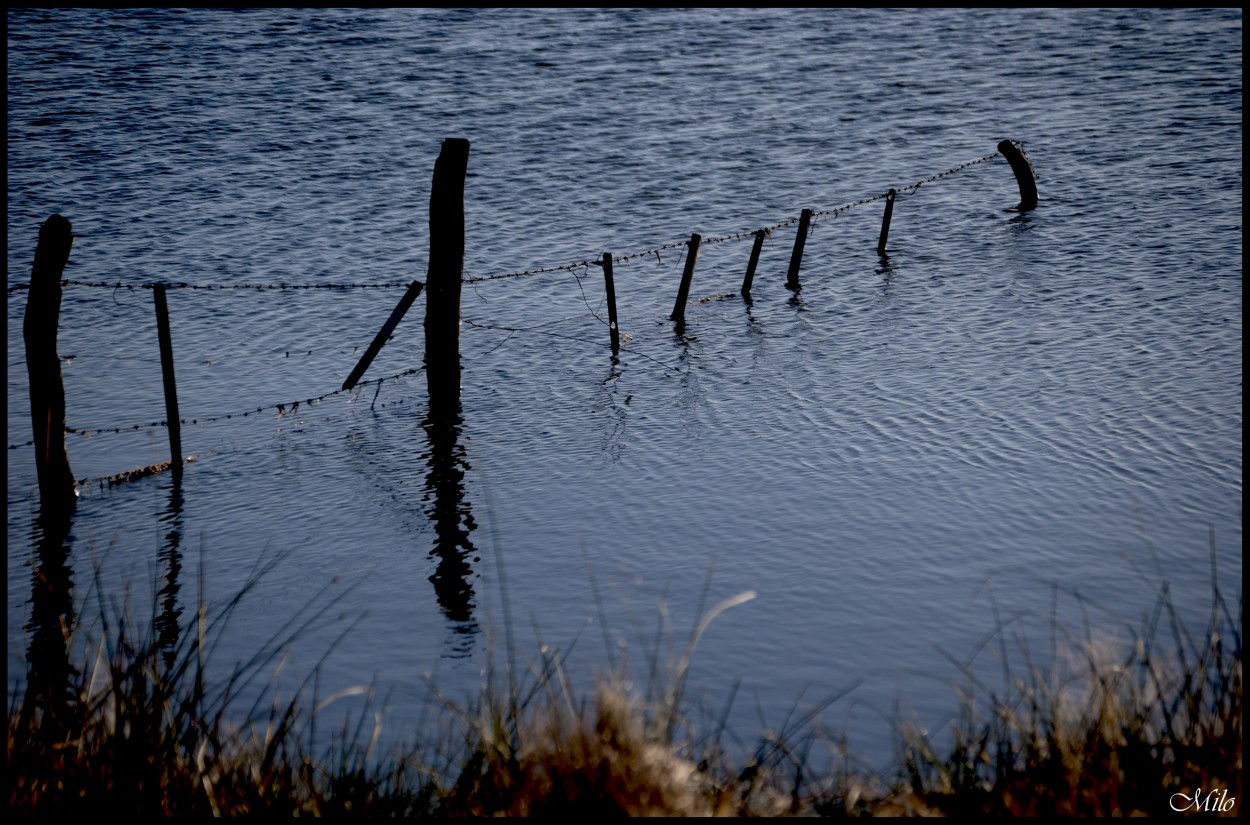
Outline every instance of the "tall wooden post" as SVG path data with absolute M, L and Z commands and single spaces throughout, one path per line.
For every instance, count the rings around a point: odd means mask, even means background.
M 801 214 L 788 271 L 787 287 L 791 289 L 798 289 L 800 285 L 798 276 L 812 214 L 810 209 L 804 209 Z
M 610 337 L 611 347 L 613 355 L 617 355 L 619 351 L 619 333 L 613 274 L 611 253 L 603 252 L 602 262 L 604 273 L 606 294 L 608 305 Z
M 460 307 L 465 246 L 464 190 L 470 146 L 467 139 L 449 138 L 444 140 L 434 171 L 430 202 L 430 252 L 426 285 L 425 360 L 431 411 L 453 411 L 458 409 L 461 373 L 459 350 Z
M 683 274 L 671 319 L 677 321 L 679 325 L 684 324 L 684 312 L 688 297 L 702 237 L 696 233 L 691 235 Z
M 73 242 L 71 222 L 55 213 L 41 227 L 31 278 L 29 299 L 24 318 L 24 336 L 28 369 L 34 444 L 42 508 L 48 514 L 68 514 L 76 504 L 77 494 L 66 451 L 65 398 L 60 362 L 57 352 L 57 340 L 62 293 L 61 280 Z
M 887 252 L 887 244 L 890 227 L 896 194 L 896 189 L 890 189 L 887 194 L 887 198 L 877 250 L 880 255 L 885 255 Z
M 167 422 L 171 454 L 171 470 L 175 481 L 181 480 L 183 468 L 183 458 L 180 434 L 180 424 L 167 302 L 165 284 L 159 283 L 153 287 L 161 359 Z
M 1008 160 L 1015 176 L 1020 190 L 1021 202 L 1018 208 L 1023 211 L 1036 207 L 1038 200 L 1038 193 L 1034 171 L 1030 161 L 1021 149 L 1009 140 L 1003 140 L 997 146 L 998 151 Z

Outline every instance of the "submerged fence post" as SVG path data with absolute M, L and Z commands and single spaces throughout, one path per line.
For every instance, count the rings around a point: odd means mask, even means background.
M 758 263 L 764 239 L 767 234 L 767 230 L 761 229 L 754 232 L 754 241 L 743 283 L 740 291 L 742 296 L 749 299 L 754 276 Z
M 1038 193 L 1034 170 L 1029 160 L 1022 149 L 1009 140 L 1003 140 L 997 146 L 998 151 L 1008 160 L 1015 176 L 1020 190 L 1021 201 L 1018 208 L 1023 211 L 1036 207 L 1038 200 Z
M 604 272 L 606 294 L 608 304 L 610 339 L 613 356 L 619 353 L 619 333 L 617 311 L 615 296 L 612 263 L 612 257 L 610 252 L 604 252 L 602 258 L 602 264 Z
M 798 276 L 812 213 L 810 209 L 804 209 L 801 214 L 788 271 L 787 287 L 791 289 L 799 288 L 799 281 Z
M 688 243 L 688 251 L 682 278 L 671 319 L 676 321 L 680 324 L 684 322 L 684 312 L 688 297 L 702 237 L 696 233 L 691 235 L 691 239 Z
M 180 422 L 172 350 L 165 284 L 159 283 L 153 287 L 163 379 L 167 423 L 171 454 L 171 468 L 174 480 L 180 480 L 182 476 L 183 460 L 180 432 Z
M 887 244 L 894 204 L 896 196 L 896 190 L 892 188 L 888 191 L 885 209 L 877 248 L 878 254 L 885 255 L 887 251 Z
M 467 139 L 446 138 L 434 168 L 430 202 L 430 250 L 426 289 L 427 295 L 425 323 L 427 384 L 431 410 L 454 410 L 459 400 L 461 371 L 459 351 L 460 305 L 465 247 L 464 190 L 470 146 Z
M 34 445 L 42 508 L 49 513 L 67 513 L 75 506 L 77 495 L 66 451 L 65 396 L 57 345 L 60 306 L 62 295 L 61 279 L 73 242 L 71 222 L 55 213 L 41 227 L 31 276 L 30 291 L 23 328 L 28 370 Z

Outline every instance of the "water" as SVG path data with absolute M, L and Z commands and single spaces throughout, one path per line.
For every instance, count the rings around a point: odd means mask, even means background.
M 470 139 L 465 276 L 482 277 L 590 261 L 611 250 L 626 348 L 612 359 L 598 267 L 479 282 L 464 288 L 462 421 L 455 429 L 427 427 L 421 325 L 421 297 L 364 378 L 394 380 L 336 392 L 401 295 L 400 289 L 169 291 L 181 413 L 184 451 L 198 455 L 177 490 L 167 473 L 110 489 L 98 479 L 167 458 L 159 358 L 150 290 L 67 286 L 59 326 L 68 411 L 70 461 L 83 486 L 66 557 L 41 547 L 21 329 L 26 292 L 8 295 L 8 597 L 10 685 L 21 680 L 33 634 L 65 605 L 31 597 L 38 576 L 69 581 L 79 601 L 94 587 L 172 622 L 236 594 L 259 564 L 271 563 L 225 632 L 220 661 L 245 660 L 308 618 L 281 678 L 297 683 L 324 656 L 322 690 L 375 683 L 395 730 L 417 726 L 430 684 L 460 697 L 511 650 L 523 665 L 542 644 L 561 651 L 576 685 L 611 662 L 680 656 L 702 611 L 745 590 L 757 597 L 720 615 L 698 642 L 689 694 L 717 711 L 741 680 L 729 720 L 743 740 L 848 687 L 819 717 L 869 763 L 885 762 L 898 709 L 936 731 L 956 709 L 957 666 L 1000 624 L 1043 648 L 1056 624 L 1101 637 L 1138 625 L 1165 579 L 1181 614 L 1201 631 L 1215 577 L 1229 591 L 1241 582 L 1241 10 L 470 9 L 8 11 L 8 285 L 27 283 L 39 224 L 58 211 L 74 223 L 68 279 L 129 284 L 402 284 L 425 277 L 430 177 L 444 137 Z M 1017 213 L 1018 186 L 1001 156 L 899 196 L 886 260 L 875 254 L 881 200 L 818 219 L 806 245 L 798 293 L 784 286 L 795 226 L 779 227 L 764 248 L 750 304 L 738 296 L 751 238 L 702 248 L 681 332 L 669 318 L 684 264 L 680 247 L 620 262 L 639 251 L 769 226 L 871 197 L 992 153 L 1000 139 L 1023 140 L 1039 177 L 1039 207 Z M 992 645 L 972 665 L 997 674 Z

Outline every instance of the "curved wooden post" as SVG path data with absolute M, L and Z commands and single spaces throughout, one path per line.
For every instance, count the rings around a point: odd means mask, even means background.
M 1024 151 L 1010 140 L 1002 140 L 997 146 L 998 151 L 1008 160 L 1017 180 L 1020 192 L 1021 200 L 1018 208 L 1023 211 L 1036 207 L 1038 200 L 1038 193 L 1034 169 Z
M 464 190 L 470 146 L 467 139 L 449 138 L 444 140 L 434 171 L 430 201 L 430 252 L 426 285 L 425 359 L 431 410 L 455 410 L 459 402 L 461 370 L 459 351 L 460 306 L 465 246 Z
M 71 222 L 55 213 L 41 227 L 31 278 L 29 299 L 24 319 L 24 336 L 28 369 L 34 444 L 42 508 L 49 513 L 68 513 L 76 505 L 77 493 L 66 450 L 65 397 L 60 363 L 57 351 L 57 340 L 62 293 L 61 280 L 73 241 Z

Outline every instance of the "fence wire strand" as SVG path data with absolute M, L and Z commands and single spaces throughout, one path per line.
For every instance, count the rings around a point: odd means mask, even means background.
M 340 283 L 303 285 L 299 284 L 194 284 L 182 282 L 164 284 L 167 289 L 221 290 L 339 290 L 362 289 L 406 289 L 412 282 L 398 283 Z M 602 266 L 602 260 L 588 259 L 574 263 L 500 274 L 464 277 L 461 283 L 474 284 L 491 281 L 578 270 L 594 266 Z M 701 239 L 701 245 L 718 244 L 753 237 L 760 230 L 771 236 L 776 230 L 799 223 L 801 216 L 795 216 L 780 222 L 754 230 L 745 230 Z M 1002 153 L 996 152 L 959 165 L 919 181 L 895 189 L 896 195 L 911 194 L 923 186 L 998 157 Z M 685 249 L 690 241 L 678 241 L 664 244 L 638 252 L 613 257 L 614 264 L 654 256 L 662 262 L 661 253 L 672 249 Z M 156 283 L 135 283 L 96 281 L 63 280 L 61 285 L 120 289 L 152 289 Z M 810 218 L 836 216 L 857 207 L 885 199 L 888 192 L 867 197 L 832 209 L 811 212 Z M 9 293 L 29 288 L 29 284 L 21 283 L 8 287 Z M 1022 147 L 1024 142 L 1013 141 L 1014 145 Z

